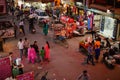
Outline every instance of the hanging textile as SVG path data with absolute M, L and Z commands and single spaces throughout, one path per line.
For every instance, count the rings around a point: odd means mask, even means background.
M 91 27 L 90 26 L 90 18 L 88 18 L 88 29 L 89 31 Z

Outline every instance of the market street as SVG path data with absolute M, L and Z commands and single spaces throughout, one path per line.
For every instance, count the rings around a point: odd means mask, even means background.
M 26 34 L 23 38 L 23 35 L 19 35 L 18 34 L 17 39 L 8 39 L 4 45 L 4 52 L 1 52 L 0 55 L 4 55 L 3 56 L 8 54 L 8 52 L 12 51 L 14 54 L 14 58 L 19 57 L 19 51 L 17 47 L 17 43 L 20 38 L 24 39 L 26 36 L 32 45 L 35 40 L 38 41 L 38 45 L 40 50 L 42 46 L 44 46 L 46 41 L 49 41 L 50 45 L 50 56 L 51 54 L 50 62 L 44 62 L 43 64 L 37 63 L 33 64 L 28 62 L 27 58 L 24 58 L 22 61 L 24 65 L 24 73 L 27 72 L 34 71 L 34 74 L 35 80 L 40 80 L 41 76 L 43 76 L 48 70 L 48 74 L 47 76 L 48 80 L 76 80 L 79 74 L 81 74 L 83 70 L 88 70 L 88 72 L 90 75 L 91 80 L 120 80 L 120 75 L 119 77 L 120 71 L 120 65 L 115 65 L 115 68 L 112 70 L 108 69 L 105 65 L 100 62 L 95 64 L 95 66 L 94 66 L 90 64 L 84 64 L 84 59 L 85 61 L 86 56 L 81 53 L 78 49 L 79 45 L 79 43 L 82 39 L 83 41 L 85 37 L 90 36 L 91 36 L 90 34 L 86 34 L 85 36 L 78 37 L 74 37 L 70 39 L 67 40 L 69 45 L 69 46 L 67 49 L 65 46 L 55 43 L 54 44 L 53 37 L 53 33 L 50 29 L 47 36 L 44 36 L 42 31 L 42 27 L 39 27 L 36 23 L 35 27 L 36 29 L 36 33 L 34 34 L 29 33 L 28 28 L 28 24 L 29 23 L 25 22 L 26 31 Z M 101 55 L 102 57 L 102 52 Z

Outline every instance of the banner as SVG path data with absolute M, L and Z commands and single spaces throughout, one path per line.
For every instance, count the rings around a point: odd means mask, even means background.
M 25 73 L 21 75 L 19 75 L 15 78 L 18 80 L 34 80 L 34 73 L 32 72 L 27 72 L 29 73 Z
M 12 73 L 11 71 L 10 58 L 8 57 L 4 57 L 6 58 L 0 58 L 0 80 L 4 80 L 9 77 L 11 77 Z

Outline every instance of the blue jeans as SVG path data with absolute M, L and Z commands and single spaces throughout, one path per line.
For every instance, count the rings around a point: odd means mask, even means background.
M 87 63 L 89 63 L 89 61 L 93 64 L 91 65 L 95 65 L 94 62 L 93 55 L 88 54 L 87 59 Z

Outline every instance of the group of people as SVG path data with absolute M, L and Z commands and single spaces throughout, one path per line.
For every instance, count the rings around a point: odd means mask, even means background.
M 93 46 L 93 44 L 91 43 L 88 44 L 88 49 L 87 50 L 88 50 L 87 64 L 89 64 L 89 61 L 92 63 L 92 65 L 95 65 L 95 63 L 94 63 L 94 55 L 95 55 L 95 59 L 97 63 L 99 61 L 99 56 L 100 56 L 100 48 L 99 45 L 96 45 L 96 44 Z M 94 47 L 95 46 L 95 47 Z
M 20 39 L 17 45 L 19 49 L 20 57 L 22 59 L 23 59 L 23 55 L 28 58 L 28 61 L 34 63 L 36 62 L 34 61 L 41 62 L 39 61 L 44 61 L 45 60 L 46 61 L 50 61 L 50 46 L 48 41 L 47 40 L 45 46 L 43 46 L 40 50 L 37 42 L 38 41 L 34 41 L 33 45 L 32 43 L 31 45 L 27 38 L 23 39 L 25 40 Z
M 101 46 L 100 48 L 101 44 L 101 43 L 99 39 L 100 38 L 97 38 L 93 41 L 91 37 L 88 37 L 88 39 L 87 37 L 83 43 L 84 44 L 83 46 L 80 42 L 80 49 L 82 45 L 87 51 L 87 63 L 88 65 L 90 61 L 92 64 L 93 65 L 95 65 L 95 62 L 96 61 L 97 62 L 99 62 L 99 58 L 101 49 L 100 50 Z M 95 58 L 95 61 L 94 62 L 94 59 Z
M 13 56 L 13 52 L 9 52 L 9 55 L 8 56 L 10 60 L 11 71 L 12 75 L 12 79 L 16 79 L 17 76 L 23 74 L 24 73 L 23 70 L 24 65 L 19 61 L 17 61 L 21 59 L 17 58 L 14 58 Z M 6 80 L 7 80 L 7 79 L 6 78 Z
M 108 38 L 102 39 L 99 35 L 95 35 L 95 38 L 91 39 L 93 38 L 89 39 L 91 38 L 87 38 L 85 41 L 85 45 L 87 46 L 88 55 L 87 53 L 88 57 L 87 55 L 87 63 L 89 64 L 90 61 L 93 65 L 95 65 L 94 56 L 97 63 L 98 61 L 99 63 L 99 59 L 102 48 L 104 50 L 105 48 L 105 52 L 103 54 L 103 61 L 105 61 L 105 59 L 108 59 L 108 56 L 112 56 L 117 53 L 115 52 L 118 51 L 117 48 L 111 45 L 109 39 Z M 115 62 L 115 60 L 112 61 Z

